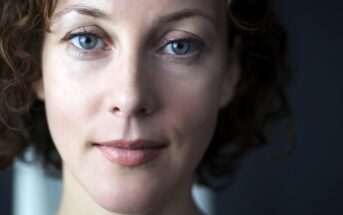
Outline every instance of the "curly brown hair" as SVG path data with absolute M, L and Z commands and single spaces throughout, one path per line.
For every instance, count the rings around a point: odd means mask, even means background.
M 215 187 L 220 180 L 230 178 L 240 160 L 244 157 L 247 152 L 260 147 L 267 143 L 264 131 L 267 123 L 272 120 L 291 116 L 286 94 L 286 85 L 289 79 L 289 72 L 286 65 L 286 33 L 278 23 L 273 10 L 272 0 L 230 0 L 227 5 L 228 14 L 227 19 L 229 34 L 229 49 L 233 47 L 235 38 L 240 37 L 239 51 L 240 67 L 240 79 L 238 83 L 235 96 L 228 106 L 220 111 L 216 130 L 210 146 L 197 169 L 197 181 L 203 184 Z M 8 168 L 12 164 L 15 157 L 22 156 L 27 146 L 33 146 L 47 168 L 61 169 L 61 160 L 51 139 L 46 120 L 44 104 L 36 98 L 33 87 L 41 77 L 41 52 L 44 35 L 49 29 L 49 19 L 53 13 L 56 1 L 52 0 L 5 0 L 0 2 L 1 17 L 0 22 L 0 161 L 0 169 Z

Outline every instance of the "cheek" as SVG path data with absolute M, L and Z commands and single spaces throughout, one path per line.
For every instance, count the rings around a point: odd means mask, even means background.
M 84 135 L 82 134 L 83 130 L 81 127 L 87 125 L 87 120 L 84 116 L 84 112 L 87 111 L 87 99 L 85 90 L 81 90 L 80 82 L 73 82 L 71 76 L 69 75 L 70 71 L 63 62 L 55 61 L 53 57 L 49 57 L 49 61 L 45 61 L 43 65 L 43 76 L 45 96 L 45 105 L 49 129 L 53 140 L 62 157 L 64 158 L 73 157 L 75 158 L 76 146 L 75 142 L 82 142 Z
M 70 133 L 77 133 L 75 130 L 86 126 L 88 121 L 87 117 L 93 116 L 97 110 L 96 109 L 99 102 L 94 100 L 98 88 L 95 83 L 96 83 L 94 75 L 98 73 L 93 72 L 100 68 L 97 65 L 81 63 L 76 63 L 66 56 L 61 50 L 57 49 L 56 54 L 52 49 L 47 48 L 45 53 L 43 53 L 43 77 L 45 96 L 46 110 L 52 134 L 62 129 L 60 132 L 65 132 L 65 136 Z
M 172 129 L 166 133 L 170 133 L 174 136 L 171 139 L 177 144 L 175 146 L 179 152 L 178 158 L 182 156 L 187 157 L 191 156 L 194 162 L 193 165 L 196 165 L 207 148 L 214 131 L 217 119 L 219 95 L 220 89 L 215 81 L 210 82 L 195 83 L 182 87 L 174 88 L 176 89 L 169 91 L 168 101 L 166 101 L 168 113 L 166 117 L 167 119 L 168 126 L 163 126 Z
M 52 84 L 47 91 L 45 103 L 48 123 L 49 129 L 53 140 L 61 156 L 65 159 L 69 157 L 75 157 L 75 144 L 72 143 L 79 141 L 77 140 L 82 136 L 78 135 L 81 131 L 76 129 L 80 123 L 80 119 L 78 116 L 78 107 L 76 104 L 77 98 L 73 97 L 75 100 L 71 100 L 69 95 L 65 94 L 63 90 L 53 90 L 54 86 Z
M 212 127 L 213 124 L 216 119 L 217 113 L 217 99 L 213 96 L 202 93 L 201 95 L 196 95 L 184 96 L 174 100 L 174 101 L 178 101 L 176 105 L 170 107 L 176 109 L 170 112 L 170 118 L 175 118 L 175 127 L 180 127 L 180 130 L 182 130 L 186 133 L 195 134 L 193 133 L 201 130 L 208 129 L 208 127 Z
M 190 78 L 186 80 L 179 80 L 178 84 L 165 90 L 161 90 L 164 94 L 163 98 L 165 98 L 163 102 L 169 114 L 169 118 L 175 120 L 175 127 L 183 127 L 182 130 L 186 130 L 192 133 L 200 128 L 203 128 L 215 121 L 219 107 L 220 89 L 221 84 L 219 80 L 219 76 L 205 76 L 196 79 L 194 78 Z

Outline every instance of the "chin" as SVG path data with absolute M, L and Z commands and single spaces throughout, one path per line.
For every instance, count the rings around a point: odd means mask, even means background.
M 97 186 L 92 185 L 92 190 L 87 191 L 96 204 L 107 211 L 114 213 L 127 214 L 140 214 L 145 213 L 156 210 L 156 206 L 162 205 L 166 198 L 166 193 L 170 194 L 170 190 L 165 188 L 169 186 L 163 185 L 161 186 L 158 182 L 154 183 L 144 183 L 144 180 L 139 181 L 138 179 L 130 181 L 122 182 L 118 184 L 114 183 L 104 184 Z

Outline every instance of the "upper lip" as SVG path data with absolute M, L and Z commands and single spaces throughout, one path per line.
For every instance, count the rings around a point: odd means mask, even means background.
M 167 144 L 162 142 L 149 140 L 137 139 L 139 140 L 113 140 L 109 141 L 99 142 L 94 143 L 94 145 L 107 146 L 112 147 L 125 149 L 129 149 L 133 150 L 136 149 L 155 148 L 159 148 L 167 146 Z

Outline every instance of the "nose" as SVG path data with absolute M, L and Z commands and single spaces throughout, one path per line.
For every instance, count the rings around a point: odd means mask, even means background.
M 112 87 L 109 105 L 108 108 L 111 114 L 118 116 L 131 117 L 142 117 L 147 116 L 151 114 L 155 111 L 156 105 L 156 101 L 152 84 L 154 82 L 149 71 L 148 66 L 136 53 L 133 53 L 121 58 L 123 60 L 119 63 L 112 70 L 111 68 L 114 79 L 114 82 L 112 82 Z

